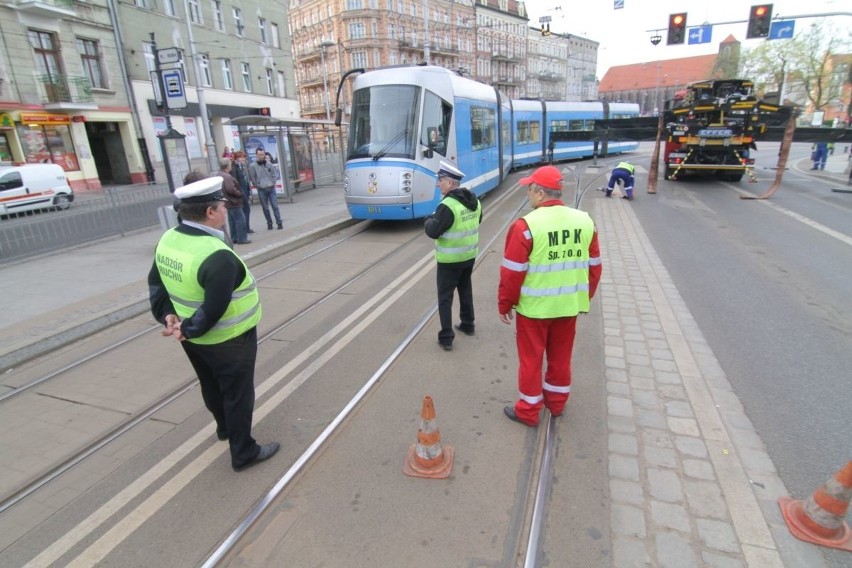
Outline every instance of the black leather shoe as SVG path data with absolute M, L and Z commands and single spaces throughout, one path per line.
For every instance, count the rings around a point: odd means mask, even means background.
M 449 344 L 441 343 L 439 340 L 439 344 L 444 351 L 452 351 L 453 347 L 452 344 Z
M 458 331 L 468 336 L 473 336 L 475 335 L 475 331 L 476 330 L 463 327 L 460 325 L 455 325 L 454 328 Z
M 254 241 L 248 239 L 247 240 L 239 242 L 235 242 L 235 244 L 239 244 L 241 245 L 246 244 L 250 244 Z
M 251 461 L 239 467 L 233 467 L 234 471 L 239 472 L 244 470 L 270 458 L 276 454 L 280 448 L 280 444 L 275 442 L 272 443 L 261 445 L 258 455 Z
M 268 230 L 272 230 L 273 228 L 272 224 L 271 223 L 267 225 Z
M 250 234 L 255 234 L 255 231 L 251 229 L 247 229 L 247 233 Z
M 529 427 L 534 427 L 534 425 L 529 424 L 521 420 L 516 414 L 513 406 L 505 406 L 504 409 L 504 414 L 511 420 L 519 423 Z
M 277 228 L 278 230 L 282 230 L 283 228 L 283 223 L 278 223 Z
M 229 435 L 227 431 L 223 429 L 217 429 L 216 433 L 217 435 L 218 440 L 223 441 L 227 440 L 229 439 Z

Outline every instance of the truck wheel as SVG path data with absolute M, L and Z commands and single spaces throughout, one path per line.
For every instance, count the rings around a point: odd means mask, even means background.
M 67 195 L 59 195 L 54 198 L 54 206 L 59 210 L 67 210 L 70 206 L 70 200 Z

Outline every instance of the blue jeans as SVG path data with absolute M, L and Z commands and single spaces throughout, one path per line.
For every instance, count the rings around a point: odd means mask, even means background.
M 269 188 L 259 188 L 258 193 L 261 205 L 265 219 L 266 219 L 268 228 L 272 228 L 272 220 L 269 210 L 271 206 L 277 224 L 282 226 L 282 221 L 278 205 L 276 192 L 274 187 Z
M 235 243 L 244 243 L 247 239 L 247 228 L 243 210 L 241 207 L 228 209 L 228 218 L 229 228 L 232 239 Z

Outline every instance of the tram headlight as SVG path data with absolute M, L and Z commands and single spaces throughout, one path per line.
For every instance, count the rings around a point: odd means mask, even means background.
M 412 178 L 413 176 L 411 172 L 405 172 L 401 174 L 401 187 L 404 192 L 409 193 L 412 191 Z
M 343 189 L 345 194 L 348 194 L 350 191 L 349 178 L 348 174 L 345 174 L 343 180 Z

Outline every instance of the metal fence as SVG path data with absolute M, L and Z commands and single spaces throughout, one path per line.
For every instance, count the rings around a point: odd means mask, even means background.
M 97 197 L 79 196 L 67 210 L 46 209 L 39 212 L 23 213 L 12 215 L 0 222 L 0 264 L 34 255 L 54 251 L 71 246 L 154 226 L 159 224 L 157 211 L 160 206 L 172 204 L 173 199 L 166 184 L 153 186 L 138 186 L 118 187 L 105 189 L 103 195 Z
M 107 188 L 100 194 L 77 194 L 75 200 L 67 210 L 46 209 L 41 211 L 15 214 L 0 220 L 0 265 L 45 253 L 52 252 L 104 238 L 124 235 L 133 231 L 160 226 L 158 211 L 161 206 L 173 206 L 173 197 L 166 182 L 153 185 L 138 185 Z M 314 157 L 315 182 L 318 187 L 339 184 L 342 180 L 343 167 L 339 153 Z

